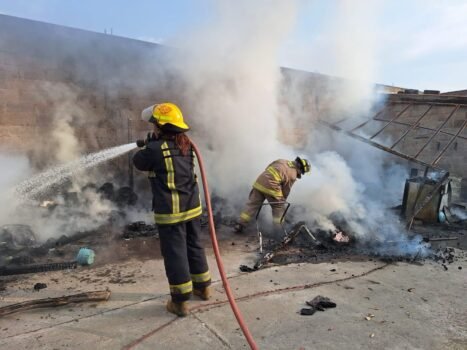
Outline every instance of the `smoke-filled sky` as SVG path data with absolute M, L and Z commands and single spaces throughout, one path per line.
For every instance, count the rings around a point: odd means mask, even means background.
M 284 66 L 332 75 L 354 77 L 349 70 L 337 69 L 343 64 L 336 64 L 336 60 L 343 62 L 348 61 L 351 66 L 367 64 L 368 60 L 362 60 L 362 56 L 372 55 L 371 59 L 375 82 L 391 85 L 421 89 L 458 90 L 467 88 L 467 1 L 460 0 L 443 1 L 427 0 L 379 0 L 373 1 L 303 0 L 298 2 L 298 16 L 281 47 L 279 63 Z M 161 43 L 172 44 L 174 39 L 196 27 L 215 21 L 221 15 L 218 4 L 223 1 L 205 0 L 141 0 L 137 1 L 123 0 L 67 0 L 0 0 L 0 13 L 100 32 L 111 31 L 116 35 Z M 335 38 L 342 22 L 348 22 L 346 28 L 352 28 L 342 33 L 340 47 L 345 47 L 343 52 L 335 51 L 336 44 L 329 38 Z M 365 51 L 362 39 L 368 40 L 369 52 Z M 355 40 L 360 40 L 352 51 Z M 243 27 L 240 19 L 237 27 Z

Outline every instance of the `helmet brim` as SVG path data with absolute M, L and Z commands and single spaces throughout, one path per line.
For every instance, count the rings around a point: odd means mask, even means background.
M 178 123 L 181 125 L 176 125 L 168 123 L 166 123 L 162 125 L 159 124 L 162 131 L 166 131 L 174 133 L 182 133 L 190 130 L 189 126 L 185 123 Z

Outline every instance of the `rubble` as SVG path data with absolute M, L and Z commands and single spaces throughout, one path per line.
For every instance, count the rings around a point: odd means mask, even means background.
M 311 307 L 307 308 L 303 308 L 300 310 L 300 314 L 303 315 L 312 315 L 317 311 L 324 311 L 328 308 L 334 308 L 338 305 L 335 302 L 331 301 L 328 297 L 324 297 L 320 295 L 319 295 L 309 301 L 306 301 L 306 304 Z
M 300 233 L 305 232 L 312 238 L 313 244 L 318 246 L 322 244 L 315 238 L 306 225 L 305 222 L 300 222 L 295 224 L 291 230 L 286 235 L 281 242 L 271 249 L 271 251 L 263 255 L 255 264 L 252 268 L 245 265 L 240 265 L 240 270 L 243 272 L 251 272 L 257 270 L 261 268 L 275 257 L 276 254 L 294 240 Z
M 10 249 L 14 249 L 26 247 L 30 247 L 36 244 L 37 240 L 35 235 L 30 226 L 26 225 L 18 224 L 11 224 L 9 225 L 3 225 L 0 229 L 0 247 L 6 247 Z
M 134 222 L 125 226 L 122 236 L 123 239 L 130 239 L 140 237 L 158 237 L 158 232 L 156 224 L 147 224 L 143 221 L 137 221 L 139 222 Z
M 35 291 L 39 291 L 39 290 L 47 288 L 47 284 L 45 283 L 36 283 L 33 288 Z
M 446 248 L 444 249 L 439 249 L 433 253 L 433 260 L 442 264 L 445 269 L 447 270 L 447 268 L 445 264 L 451 264 L 458 260 L 457 259 L 454 248 Z
M 320 311 L 324 311 L 327 308 L 334 308 L 336 307 L 336 303 L 330 300 L 329 298 L 319 295 L 309 301 L 306 301 L 306 304 Z
M 66 262 L 60 262 L 39 264 L 29 265 L 11 265 L 0 267 L 0 276 L 5 276 L 23 274 L 43 272 L 70 269 L 74 269 L 78 266 L 87 266 L 93 264 L 94 260 L 95 253 L 91 249 L 85 248 L 81 248 L 78 253 L 76 258 L 74 261 Z

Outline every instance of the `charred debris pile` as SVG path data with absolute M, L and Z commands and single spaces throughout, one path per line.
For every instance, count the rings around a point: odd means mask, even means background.
M 451 203 L 447 196 L 450 192 L 449 182 L 443 178 L 443 184 L 438 187 L 439 181 L 417 177 L 407 180 L 402 205 L 387 210 L 399 214 L 399 225 L 402 233 L 397 240 L 385 239 L 362 239 L 341 216 L 329 217 L 335 228 L 331 230 L 324 230 L 315 223 L 302 221 L 291 223 L 294 219 L 293 213 L 288 216 L 282 232 L 264 231 L 264 241 L 260 242 L 257 238 L 259 227 L 253 225 L 245 237 L 234 236 L 230 233 L 236 217 L 227 215 L 229 203 L 224 199 L 214 194 L 212 202 L 215 215 L 215 221 L 222 240 L 248 240 L 249 246 L 258 247 L 258 258 L 254 266 L 240 266 L 242 271 L 252 272 L 272 264 L 284 264 L 302 262 L 316 262 L 341 260 L 377 259 L 389 262 L 396 261 L 407 261 L 413 263 L 421 263 L 427 258 L 439 263 L 446 269 L 464 255 L 463 249 L 467 249 L 467 211 L 464 205 Z M 133 245 L 146 244 L 147 238 L 158 238 L 157 226 L 143 221 L 132 221 L 133 216 L 128 214 L 139 209 L 147 215 L 148 209 L 143 202 L 130 187 L 118 187 L 109 182 L 101 185 L 89 184 L 83 187 L 80 191 L 94 191 L 100 198 L 112 203 L 112 210 L 105 221 L 95 229 L 75 232 L 41 242 L 29 226 L 20 224 L 0 226 L 0 276 L 3 271 L 24 271 L 18 273 L 74 268 L 79 266 L 74 259 L 78 250 L 83 247 L 95 248 L 99 256 L 99 249 L 113 242 L 131 241 Z M 80 195 L 75 192 L 63 192 L 59 194 L 61 201 L 51 198 L 41 201 L 40 206 L 44 216 L 51 215 L 62 206 L 75 206 Z M 422 199 L 427 204 L 421 209 L 417 205 Z M 410 223 L 410 229 L 406 228 L 404 223 Z M 207 221 L 203 217 L 204 227 Z
M 8 224 L 0 227 L 0 275 L 13 274 L 7 272 L 17 271 L 18 274 L 23 273 L 64 269 L 74 268 L 79 265 L 76 261 L 76 253 L 83 247 L 95 248 L 104 246 L 115 239 L 128 238 L 139 236 L 157 236 L 155 225 L 147 225 L 142 222 L 132 223 L 128 213 L 139 211 L 138 195 L 128 186 L 118 187 L 108 181 L 100 186 L 90 183 L 81 188 L 79 192 L 66 190 L 58 191 L 56 195 L 43 199 L 35 204 L 28 202 L 24 206 L 35 206 L 31 209 L 39 212 L 44 223 L 50 222 L 62 229 L 65 233 L 43 241 L 30 225 L 20 224 Z M 66 216 L 70 215 L 76 218 L 90 216 L 90 212 L 85 209 L 92 203 L 84 203 L 81 194 L 86 191 L 91 192 L 97 200 L 105 202 L 108 206 L 109 210 L 104 217 L 101 216 L 92 229 L 74 230 L 74 226 L 67 224 Z

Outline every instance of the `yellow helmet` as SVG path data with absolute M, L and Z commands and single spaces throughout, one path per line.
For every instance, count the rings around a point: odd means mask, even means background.
M 143 110 L 141 115 L 142 119 L 149 122 L 156 123 L 162 127 L 166 126 L 165 129 L 177 132 L 181 132 L 188 131 L 189 127 L 185 122 L 181 111 L 178 106 L 172 103 L 162 103 L 150 106 Z

